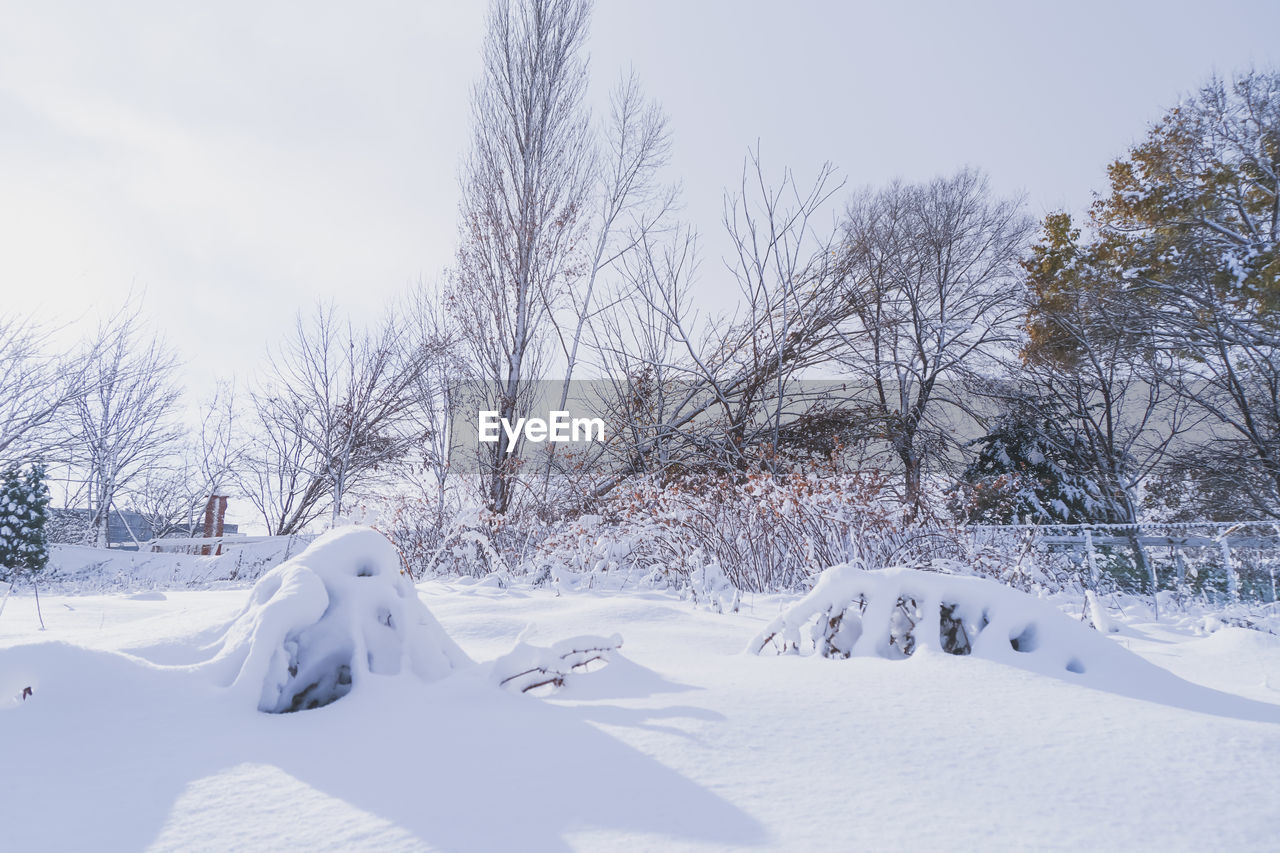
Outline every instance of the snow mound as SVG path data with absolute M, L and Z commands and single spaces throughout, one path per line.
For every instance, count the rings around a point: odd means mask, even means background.
M 408 577 L 402 573 L 399 553 L 383 535 L 367 527 L 345 527 L 323 535 L 297 556 L 266 573 L 252 589 L 248 602 L 216 641 L 217 654 L 200 668 L 212 671 L 217 681 L 255 702 L 261 712 L 280 713 L 322 707 L 348 694 L 371 675 L 396 675 L 408 671 L 425 681 L 435 681 L 471 663 L 422 602 Z
M 1224 625 L 1197 642 L 1201 652 L 1207 651 L 1224 657 L 1248 660 L 1280 652 L 1280 637 L 1260 630 Z
M 988 579 L 897 568 L 869 572 L 844 563 L 824 571 L 812 591 L 783 612 L 752 640 L 747 650 L 757 655 L 771 649 L 780 654 L 815 654 L 830 658 L 862 656 L 902 659 L 924 652 L 972 655 L 1119 694 L 1202 711 L 1259 720 L 1280 721 L 1280 708 L 1253 702 L 1194 685 L 1149 662 L 1085 624 L 1071 619 L 1050 603 Z

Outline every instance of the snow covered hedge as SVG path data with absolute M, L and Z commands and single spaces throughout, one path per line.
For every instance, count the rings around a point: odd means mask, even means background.
M 663 589 L 681 592 L 702 607 L 722 612 L 736 610 L 742 594 L 808 591 L 825 568 L 850 561 L 874 570 L 896 565 L 995 578 L 1023 590 L 1059 590 L 1072 582 L 1073 568 L 1049 564 L 1028 536 L 980 536 L 930 514 L 905 523 L 900 498 L 883 472 L 846 470 L 834 463 L 815 463 L 802 471 L 688 471 L 671 477 L 645 476 L 623 483 L 586 511 L 561 520 L 516 511 L 499 516 L 480 510 L 460 512 L 449 527 L 429 529 L 431 518 L 400 508 L 387 528 L 416 576 L 457 575 L 484 577 L 496 584 L 527 582 L 566 591 L 581 589 Z

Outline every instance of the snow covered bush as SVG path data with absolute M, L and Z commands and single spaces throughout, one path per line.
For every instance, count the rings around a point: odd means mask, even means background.
M 7 469 L 0 477 L 0 579 L 10 579 L 17 573 L 33 574 L 42 570 L 48 562 L 49 552 L 47 534 L 48 509 L 50 501 L 49 491 L 44 482 L 44 468 L 36 463 L 23 472 L 16 468 Z
M 761 472 L 739 476 L 709 474 L 663 483 L 646 478 L 613 495 L 600 514 L 582 516 L 541 541 L 526 569 L 535 580 L 548 581 L 559 588 L 652 587 L 682 590 L 700 605 L 716 611 L 733 610 L 742 592 L 805 591 L 828 566 L 848 563 L 872 570 L 898 565 L 952 574 L 979 575 L 1028 591 L 1062 589 L 1069 578 L 1046 567 L 1029 539 L 1020 535 L 976 537 L 962 527 L 929 519 L 903 522 L 901 504 L 879 472 L 842 473 L 817 467 L 809 471 L 775 475 Z
M 346 696 L 375 676 L 409 676 L 431 683 L 474 664 L 452 640 L 419 597 L 393 543 L 373 528 L 350 526 L 327 532 L 302 553 L 265 574 L 251 591 L 248 602 L 207 649 L 211 656 L 197 668 L 210 674 L 214 681 L 268 714 L 321 708 Z M 590 664 L 607 662 L 623 641 L 616 635 L 609 638 L 577 637 L 541 649 L 520 641 L 513 651 L 495 661 L 489 670 L 501 685 L 522 691 L 562 686 L 570 675 L 584 672 Z
M 1003 585 L 981 578 L 941 574 L 901 568 L 869 573 L 846 563 L 825 571 L 811 592 L 776 618 L 750 642 L 749 650 L 757 655 L 771 649 L 780 654 L 816 654 L 833 659 L 869 655 L 899 660 L 927 649 L 957 655 L 973 655 L 1053 674 L 1083 675 L 1092 668 L 1116 669 L 1116 652 L 1124 652 L 1094 630 L 1068 617 L 1052 604 Z
M 262 712 L 280 713 L 320 707 L 340 699 L 371 676 L 410 673 L 427 682 L 436 680 L 471 662 L 446 633 L 419 598 L 408 576 L 403 573 L 399 553 L 383 535 L 369 528 L 344 527 L 323 535 L 302 553 L 265 574 L 254 587 L 245 606 L 221 635 L 217 654 L 205 666 L 217 674 L 219 681 L 253 701 Z
M 423 515 L 407 509 L 401 504 L 386 526 L 387 535 L 397 547 L 417 577 L 448 576 L 481 577 L 494 575 L 505 584 L 512 573 L 500 549 L 501 541 L 513 537 L 505 535 L 517 519 L 498 515 L 482 508 L 475 507 L 458 512 L 447 526 L 433 529 L 423 522 Z
M 696 551 L 691 557 L 691 562 L 695 567 L 689 572 L 688 579 L 690 595 L 696 605 L 703 606 L 718 613 L 738 611 L 740 603 L 740 592 L 731 582 L 722 568 L 717 563 L 705 561 Z
M 425 537 L 420 527 L 398 522 L 387 534 L 401 547 L 415 575 L 489 576 L 501 584 L 518 579 L 566 591 L 578 589 L 666 589 L 682 592 L 700 607 L 720 612 L 735 610 L 743 592 L 807 591 L 825 567 L 846 562 L 873 569 L 899 565 L 958 574 L 979 574 L 1026 590 L 1063 588 L 1061 571 L 1047 571 L 1028 541 L 979 540 L 960 526 L 930 517 L 904 522 L 901 499 L 881 471 L 844 471 L 832 462 L 821 462 L 787 473 L 720 471 L 685 472 L 672 478 L 642 477 L 619 486 L 589 512 L 556 522 L 516 511 L 501 516 L 481 511 L 461 512 L 448 528 Z
M 650 479 L 639 480 L 613 494 L 600 513 L 582 517 L 541 542 L 530 563 L 536 577 L 571 585 L 610 586 L 645 585 L 680 589 L 728 600 L 722 593 L 730 586 L 734 591 L 805 590 L 825 567 L 854 559 L 874 568 L 898 562 L 916 563 L 956 551 L 946 535 L 923 525 L 902 525 L 900 508 L 881 475 L 874 472 L 843 473 L 816 468 L 804 472 L 735 474 L 717 473 L 690 474 L 665 483 Z
M 1082 567 L 1070 560 L 1068 555 L 1046 549 L 1034 530 L 1013 528 L 995 529 L 954 527 L 948 530 L 957 549 L 949 559 L 935 560 L 930 566 L 911 566 L 918 568 L 927 568 L 949 574 L 972 575 L 989 579 L 1028 593 L 1083 591 L 1080 575 Z
M 1188 682 L 1133 652 L 1103 632 L 1065 614 L 1055 601 L 1040 599 L 987 579 L 898 568 L 872 572 L 841 564 L 826 571 L 811 592 L 782 613 L 751 641 L 747 650 L 751 654 L 810 655 L 839 660 L 857 657 L 917 661 L 927 669 L 958 656 L 982 659 L 1104 691 L 1193 710 L 1274 722 L 1278 718 L 1275 704 L 1251 702 Z M 967 669 L 976 678 L 987 678 L 980 666 Z M 1094 614 L 1099 621 L 1106 623 L 1105 615 Z
M 531 557 L 522 566 L 522 570 L 534 584 L 548 584 L 559 590 L 583 588 L 677 588 L 676 576 L 661 565 L 644 563 L 637 543 L 640 538 L 652 534 L 648 523 L 633 523 L 633 519 L 617 518 L 607 521 L 601 514 L 589 513 L 559 524 L 537 544 Z

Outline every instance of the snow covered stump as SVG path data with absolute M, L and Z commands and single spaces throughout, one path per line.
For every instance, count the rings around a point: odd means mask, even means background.
M 219 653 L 205 665 L 216 673 L 218 681 L 241 694 L 264 712 L 281 713 L 322 707 L 344 697 L 371 675 L 396 675 L 408 671 L 425 681 L 437 680 L 472 663 L 421 602 L 409 578 L 402 574 L 399 552 L 380 532 L 364 527 L 346 527 L 324 534 L 300 554 L 265 574 L 254 587 L 247 603 L 222 634 Z

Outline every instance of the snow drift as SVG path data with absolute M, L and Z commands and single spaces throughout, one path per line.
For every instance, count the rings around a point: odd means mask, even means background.
M 839 659 L 865 655 L 899 660 L 924 652 L 972 655 L 1130 697 L 1150 700 L 1194 710 L 1258 720 L 1280 721 L 1280 709 L 1191 684 L 1147 661 L 1087 625 L 1075 621 L 1049 603 L 988 579 L 895 568 L 871 572 L 843 563 L 823 572 L 813 590 L 770 622 L 749 644 L 750 653 L 812 654 Z
M 434 681 L 471 662 L 431 614 L 402 570 L 398 551 L 383 535 L 369 528 L 347 527 L 323 535 L 302 553 L 266 573 L 252 589 L 247 603 L 214 644 L 215 656 L 198 668 L 212 672 L 217 682 L 255 701 L 260 711 L 279 713 L 321 707 L 343 697 L 370 675 L 396 675 L 408 671 L 424 681 Z

